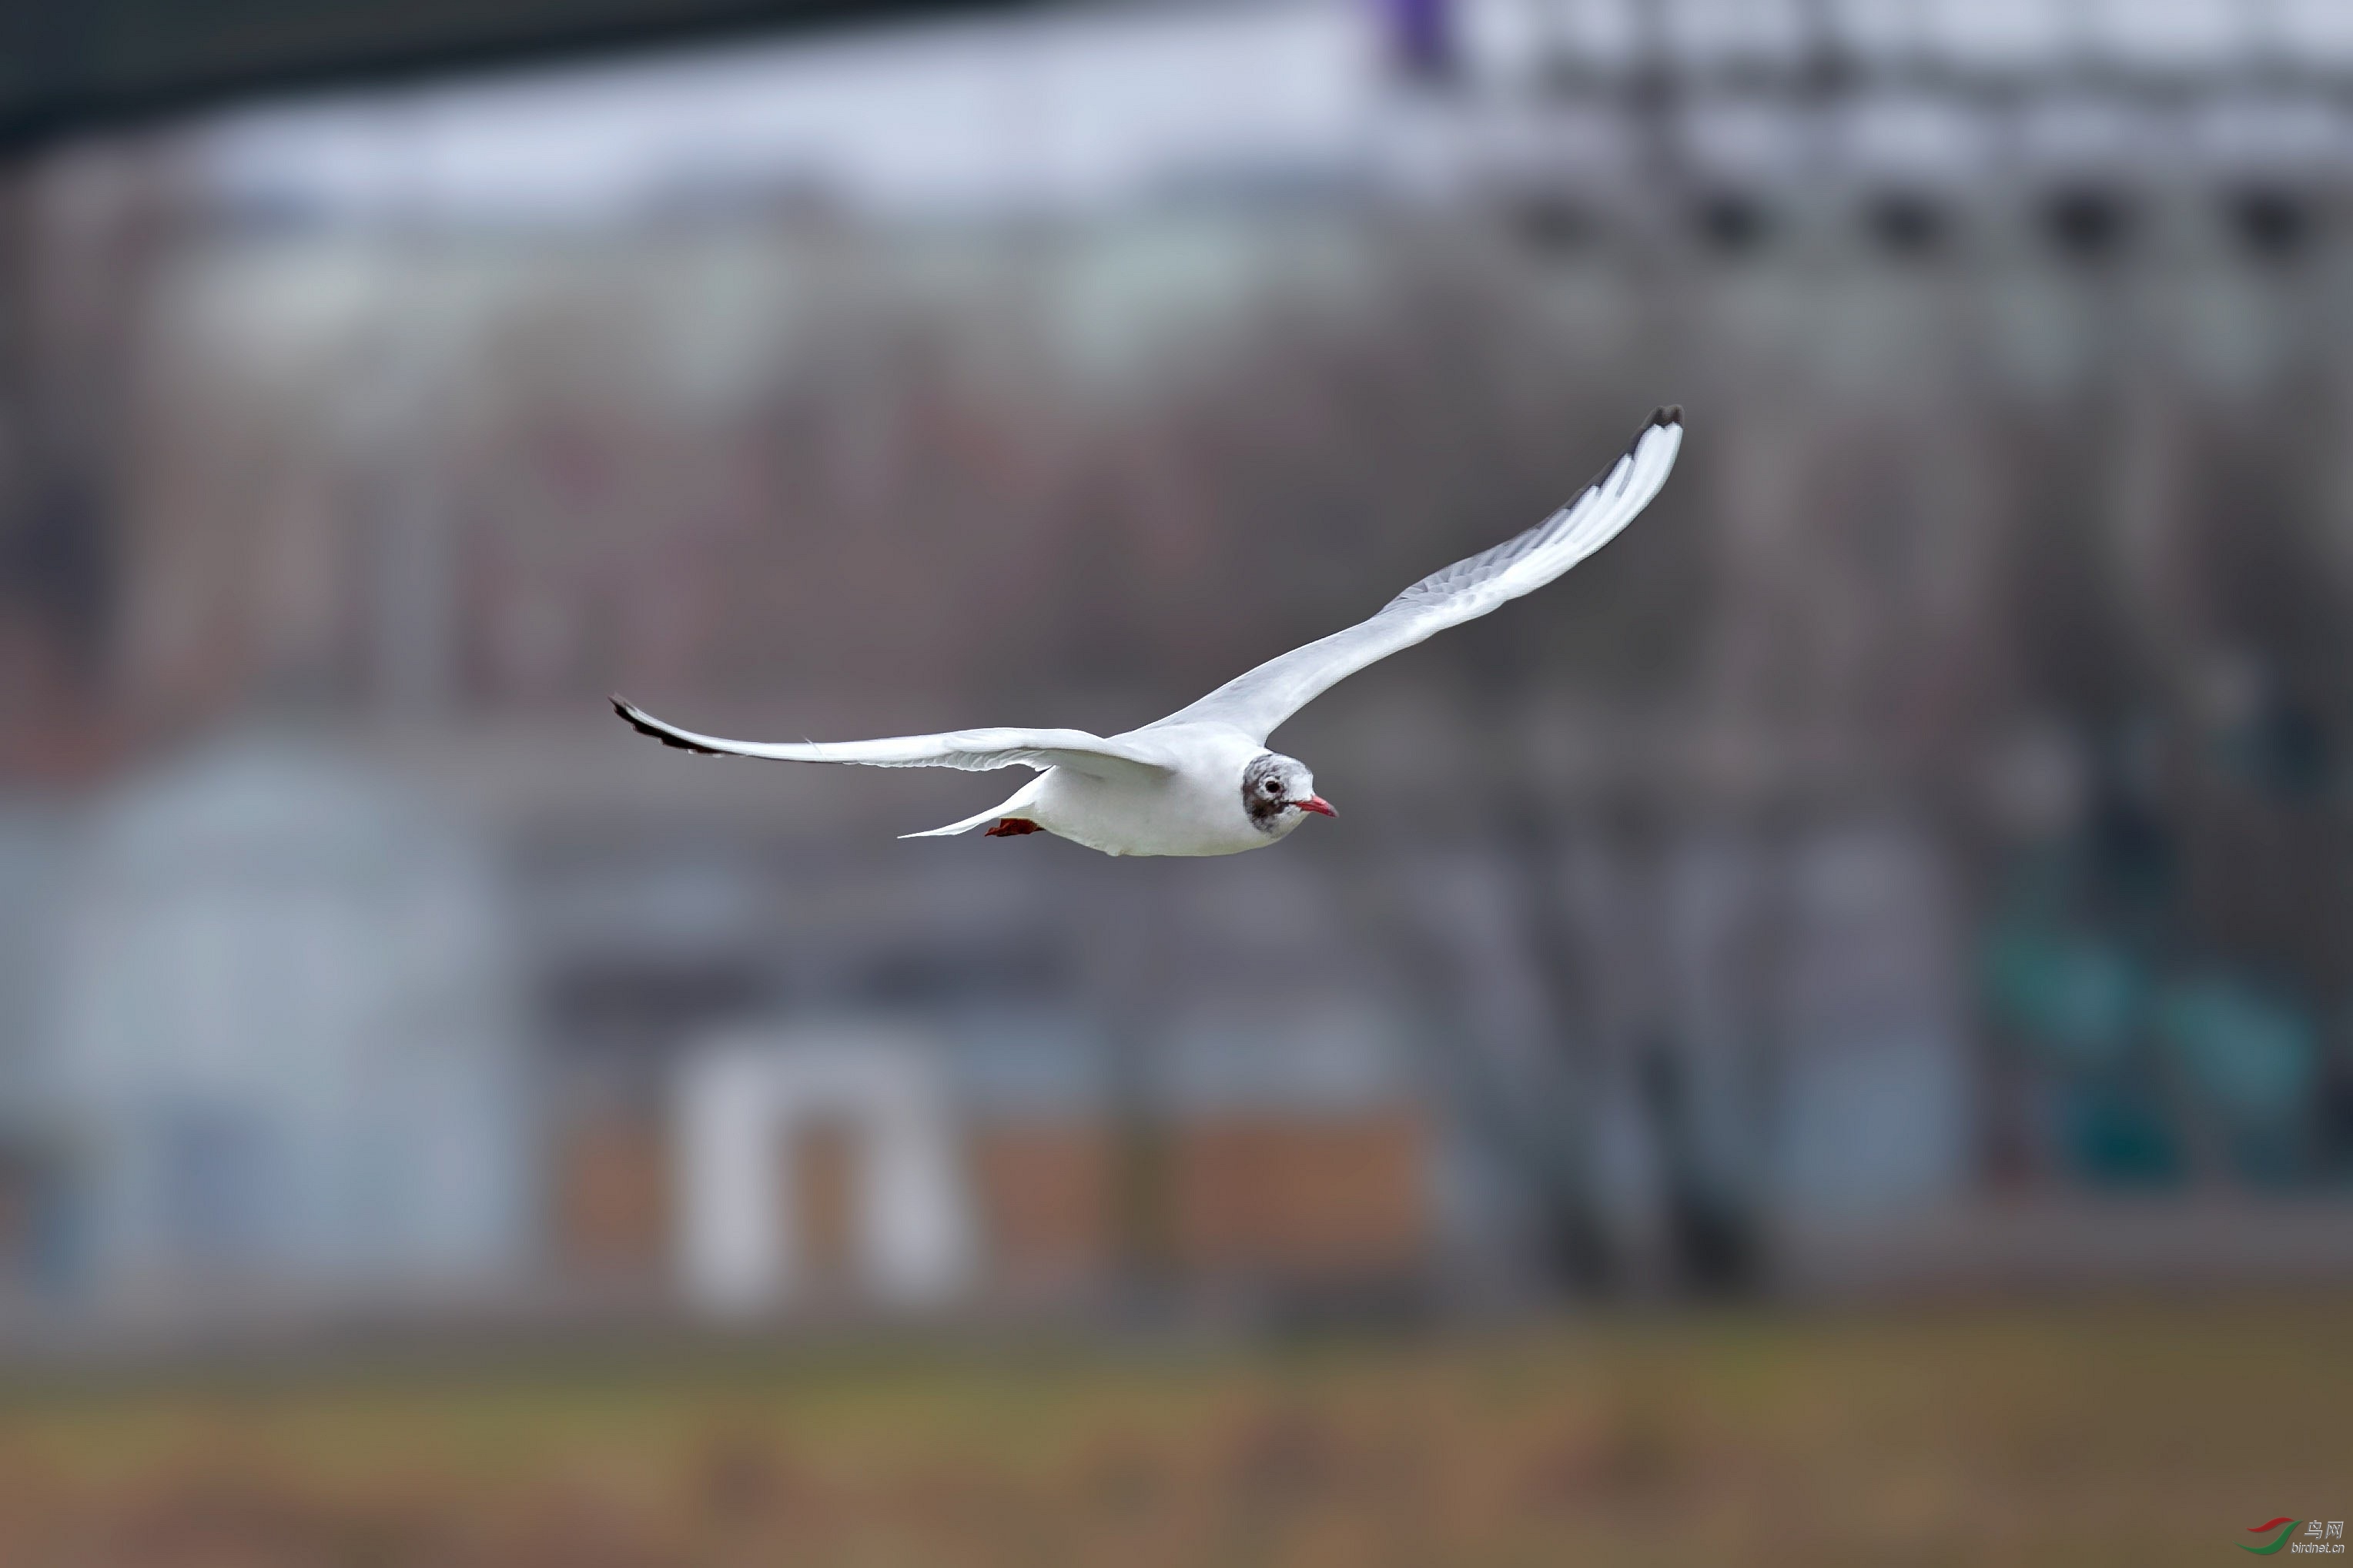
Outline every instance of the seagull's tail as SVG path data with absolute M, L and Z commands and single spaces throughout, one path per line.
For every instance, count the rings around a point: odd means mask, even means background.
M 967 818 L 938 828 L 899 836 L 902 839 L 955 836 L 993 822 L 1004 816 L 1017 815 L 1030 802 L 1047 776 L 1041 773 L 1003 804 Z

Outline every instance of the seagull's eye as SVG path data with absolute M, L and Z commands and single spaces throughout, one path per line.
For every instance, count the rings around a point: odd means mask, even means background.
M 1282 786 L 1279 781 L 1273 778 L 1269 778 L 1262 782 L 1261 792 L 1271 797 L 1278 795 L 1282 793 Z

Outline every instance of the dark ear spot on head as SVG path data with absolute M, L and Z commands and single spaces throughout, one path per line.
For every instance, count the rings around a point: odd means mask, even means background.
M 1270 752 L 1253 759 L 1245 768 L 1242 780 L 1242 805 L 1253 825 L 1270 833 L 1275 830 L 1284 811 L 1287 794 L 1282 784 L 1282 764 L 1281 759 Z

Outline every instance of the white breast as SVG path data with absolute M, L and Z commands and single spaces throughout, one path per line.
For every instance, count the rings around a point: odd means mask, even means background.
M 1044 775 L 1029 811 L 1030 818 L 1050 832 L 1110 855 L 1214 857 L 1265 847 L 1282 837 L 1263 832 L 1250 822 L 1240 797 L 1243 767 L 1265 748 L 1223 725 L 1202 725 L 1134 733 L 1118 739 L 1146 743 L 1167 758 L 1173 771 L 1147 783 L 1113 782 L 1055 768 Z

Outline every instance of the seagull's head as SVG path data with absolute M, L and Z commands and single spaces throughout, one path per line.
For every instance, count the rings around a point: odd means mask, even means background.
M 1296 826 L 1309 812 L 1335 817 L 1335 810 L 1315 792 L 1312 773 L 1298 760 L 1269 752 L 1253 758 L 1244 768 L 1241 787 L 1243 807 L 1252 825 L 1271 837 L 1279 837 Z

